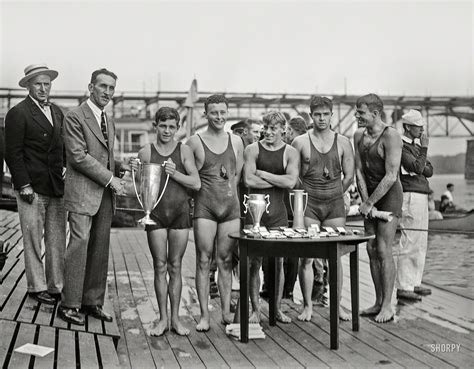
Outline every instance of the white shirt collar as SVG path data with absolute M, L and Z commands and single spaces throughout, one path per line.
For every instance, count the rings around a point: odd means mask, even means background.
M 100 127 L 101 121 L 101 117 L 103 110 L 102 110 L 96 105 L 92 102 L 90 98 L 86 101 L 86 102 L 91 109 Z M 106 122 L 107 120 L 107 116 L 106 118 Z
M 47 106 L 42 107 L 39 102 L 39 101 L 35 99 L 35 98 L 30 95 L 28 95 L 40 109 L 46 109 L 50 107 L 46 105 Z
M 412 144 L 413 143 L 413 139 L 410 138 L 404 135 L 401 136 L 401 137 L 404 142 Z M 416 144 L 420 144 L 418 143 L 420 142 L 418 138 L 415 138 L 414 141 Z

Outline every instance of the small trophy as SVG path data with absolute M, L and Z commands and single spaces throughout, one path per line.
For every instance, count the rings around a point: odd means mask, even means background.
M 162 198 L 167 186 L 169 178 L 169 175 L 167 175 L 163 190 L 160 196 L 159 195 L 161 176 L 165 163 L 161 164 L 149 163 L 139 163 L 139 169 L 138 169 L 140 181 L 140 193 L 138 193 L 136 183 L 136 177 L 135 172 L 132 167 L 132 180 L 137 198 L 145 213 L 145 216 L 137 222 L 147 225 L 156 225 L 156 222 L 151 219 L 150 216 L 151 211 L 155 208 Z
M 245 195 L 244 193 L 244 199 L 243 204 L 245 207 L 245 215 L 249 210 L 253 221 L 253 225 L 252 230 L 254 232 L 258 232 L 260 227 L 260 221 L 262 216 L 264 212 L 269 213 L 268 208 L 270 204 L 269 195 L 267 194 L 255 194 Z
M 293 190 L 289 195 L 289 202 L 293 215 L 293 229 L 305 228 L 304 223 L 304 212 L 305 212 L 308 200 L 308 194 L 302 190 Z M 305 204 L 303 202 L 305 196 L 306 198 Z M 294 198 L 294 202 L 292 204 L 292 197 Z

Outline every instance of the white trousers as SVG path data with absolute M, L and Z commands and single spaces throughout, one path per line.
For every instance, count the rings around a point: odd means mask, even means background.
M 395 264 L 397 269 L 396 280 L 396 288 L 406 290 L 413 291 L 415 286 L 420 286 L 421 284 L 427 250 L 428 236 L 428 232 L 424 231 L 408 230 L 406 228 L 415 229 L 421 229 L 426 230 L 428 227 L 429 216 L 428 215 L 428 195 L 424 194 L 409 192 L 404 192 L 403 196 L 402 217 L 400 221 L 401 235 L 400 241 L 394 248 L 393 252 Z

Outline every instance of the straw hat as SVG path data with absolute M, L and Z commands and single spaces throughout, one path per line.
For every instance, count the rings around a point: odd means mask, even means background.
M 407 113 L 402 116 L 402 123 L 405 124 L 417 126 L 421 126 L 420 127 L 424 125 L 424 121 L 422 116 L 420 112 L 418 110 L 410 109 Z
M 19 81 L 19 85 L 24 88 L 28 86 L 28 81 L 32 78 L 39 75 L 46 75 L 50 76 L 52 82 L 58 75 L 58 72 L 54 70 L 49 69 L 46 64 L 34 64 L 27 66 L 24 70 L 25 76 Z

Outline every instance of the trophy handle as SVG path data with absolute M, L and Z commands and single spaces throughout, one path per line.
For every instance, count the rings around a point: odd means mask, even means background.
M 292 202 L 292 198 L 294 195 L 294 193 L 293 192 L 289 192 L 289 202 L 290 208 L 292 212 L 293 215 L 294 213 Z
M 304 208 L 303 212 L 305 212 L 307 207 L 308 199 L 308 193 L 304 192 L 306 193 L 303 193 L 303 196 L 306 196 L 306 199 Z
M 153 208 L 154 209 L 158 204 L 162 198 L 165 192 L 169 179 L 169 175 L 168 173 L 165 181 L 165 185 L 164 186 L 161 194 L 154 205 Z M 162 167 L 164 168 L 166 164 L 170 158 L 169 159 L 161 164 Z
M 165 192 L 169 179 L 169 174 L 168 174 L 165 181 L 165 185 L 164 186 L 161 194 L 155 204 L 153 208 L 155 208 L 158 204 L 162 198 Z
M 135 175 L 135 171 L 132 166 L 132 180 L 135 192 L 136 195 L 139 202 L 143 209 L 143 204 L 138 193 L 136 185 Z
M 266 194 L 265 197 L 264 197 L 267 202 L 266 208 L 265 209 L 266 213 L 269 213 L 269 210 L 268 209 L 270 205 L 270 201 L 269 198 L 270 198 L 269 194 Z
M 243 204 L 245 208 L 244 213 L 245 214 L 247 214 L 248 210 L 248 204 L 249 196 L 245 194 L 244 193 L 244 197 Z

